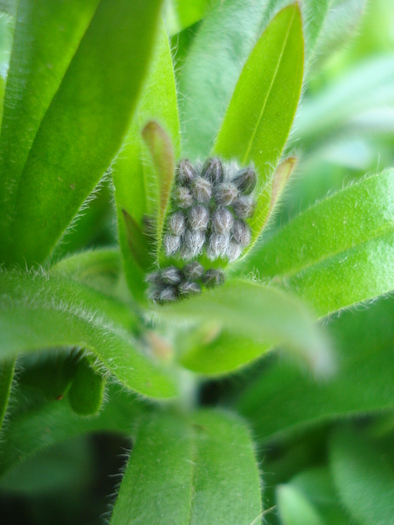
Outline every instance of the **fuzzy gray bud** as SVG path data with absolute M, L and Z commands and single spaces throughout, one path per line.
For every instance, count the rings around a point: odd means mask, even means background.
M 204 284 L 208 288 L 210 288 L 223 284 L 225 280 L 225 276 L 223 271 L 219 270 L 211 269 L 209 269 L 204 275 L 202 279 Z
M 215 200 L 218 205 L 226 206 L 230 206 L 234 202 L 238 195 L 238 190 L 236 186 L 231 182 L 224 182 L 226 183 L 221 183 L 216 186 L 214 192 L 214 196 Z
M 157 285 L 161 284 L 161 272 L 159 271 L 154 271 L 156 272 L 152 272 L 146 275 L 145 280 L 148 283 L 152 284 Z
M 186 281 L 179 285 L 179 293 L 182 295 L 187 296 L 201 293 L 201 287 L 198 283 L 191 281 Z
M 207 251 L 207 255 L 210 260 L 214 260 L 220 257 L 225 257 L 229 244 L 229 235 L 223 235 L 214 233 L 210 236 L 208 249 Z
M 200 263 L 196 262 L 192 262 L 192 263 L 186 265 L 183 269 L 183 273 L 187 280 L 193 281 L 197 280 L 201 278 L 204 272 L 204 268 Z
M 212 227 L 215 233 L 221 234 L 225 234 L 229 233 L 233 225 L 234 220 L 231 212 L 226 208 L 219 208 L 213 213 L 212 218 Z
M 187 230 L 184 236 L 184 241 L 185 245 L 182 250 L 182 256 L 185 258 L 192 258 L 198 256 L 202 251 L 205 241 L 205 233 L 201 231 L 197 231 Z
M 238 218 L 245 219 L 252 216 L 254 212 L 255 208 L 255 202 L 252 197 L 246 196 L 239 196 L 233 204 L 233 210 L 235 214 Z
M 205 206 L 201 205 L 197 205 L 192 207 L 189 211 L 188 216 L 188 224 L 192 230 L 198 230 L 203 231 L 207 229 L 210 217 L 209 210 Z
M 256 173 L 251 167 L 247 167 L 238 171 L 238 172 L 232 180 L 238 189 L 242 194 L 247 195 L 251 193 L 254 189 L 256 185 Z
M 176 287 L 172 286 L 166 286 L 160 290 L 159 289 L 157 294 L 158 300 L 158 302 L 170 302 L 174 301 L 178 299 L 178 291 Z
M 245 247 L 249 245 L 251 241 L 251 233 L 249 227 L 243 220 L 239 219 L 234 222 L 233 229 L 233 238 L 235 242 L 243 247 Z
M 193 190 L 193 195 L 197 202 L 201 203 L 205 203 L 209 202 L 212 196 L 212 184 L 208 180 L 201 177 L 196 177 L 192 184 Z
M 177 206 L 181 208 L 186 209 L 193 205 L 193 197 L 189 189 L 183 186 L 180 186 L 175 189 L 174 194 L 174 199 Z
M 185 226 L 186 222 L 185 217 L 183 213 L 179 211 L 172 214 L 170 216 L 168 220 L 168 228 L 169 232 L 173 235 L 178 236 L 182 235 L 185 229 Z
M 202 168 L 201 175 L 208 180 L 214 185 L 223 182 L 224 177 L 224 173 L 222 164 L 219 158 L 209 158 L 204 164 Z
M 180 161 L 177 167 L 176 172 L 176 181 L 178 185 L 185 185 L 187 186 L 191 184 L 193 180 L 197 175 L 196 171 L 192 164 L 191 164 L 189 160 L 185 159 Z
M 166 234 L 163 239 L 164 248 L 167 256 L 171 256 L 174 255 L 180 250 L 181 246 L 181 237 L 168 234 Z
M 174 266 L 172 266 L 162 270 L 161 275 L 161 279 L 163 283 L 175 286 L 176 285 L 177 285 L 182 281 L 183 277 L 182 271 L 178 268 Z
M 239 258 L 242 252 L 242 248 L 241 245 L 234 242 L 230 242 L 226 252 L 228 259 L 230 262 L 235 260 Z

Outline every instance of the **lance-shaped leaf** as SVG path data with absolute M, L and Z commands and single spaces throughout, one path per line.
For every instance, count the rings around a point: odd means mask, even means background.
M 230 516 L 233 523 L 249 525 L 261 516 L 261 507 L 258 470 L 249 434 L 243 423 L 233 415 L 217 411 L 203 411 L 193 414 L 189 419 L 169 414 L 155 414 L 140 420 L 135 442 L 113 511 L 111 525 L 146 524 L 158 525 L 165 520 L 175 525 L 211 523 L 228 525 Z
M 278 487 L 276 492 L 278 508 L 278 513 L 280 517 L 280 523 L 283 525 L 298 525 L 301 523 L 307 523 L 310 525 L 323 525 L 323 522 L 320 518 L 317 512 L 302 492 L 290 485 L 282 485 Z
M 166 26 L 170 35 L 174 35 L 180 32 L 201 20 L 217 0 L 170 0 L 167 4 L 167 10 L 165 18 Z
M 252 233 L 252 241 L 256 240 L 267 219 L 270 210 L 272 169 L 279 160 L 290 131 L 299 100 L 303 78 L 304 46 L 301 16 L 298 5 L 293 4 L 280 12 L 269 25 L 259 40 L 244 67 L 227 111 L 214 148 L 214 153 L 228 160 L 237 159 L 242 166 L 254 163 L 258 174 L 258 182 L 256 187 L 257 201 L 256 210 L 250 222 Z
M 176 388 L 173 377 L 165 369 L 161 369 L 143 353 L 140 343 L 129 334 L 135 322 L 134 316 L 128 313 L 128 308 L 115 300 L 75 282 L 41 276 L 27 276 L 23 274 L 3 272 L 0 276 L 0 284 L 2 292 L 0 307 L 0 359 L 10 358 L 21 352 L 27 352 L 65 347 L 81 347 L 97 357 L 106 369 L 110 371 L 126 386 L 146 396 L 167 398 L 176 395 Z
M 198 29 L 188 52 L 187 58 L 179 72 L 180 109 L 182 125 L 182 152 L 193 160 L 208 156 L 211 149 L 245 61 L 254 45 L 266 0 L 226 0 L 216 2 L 215 7 L 210 10 Z
M 387 443 L 370 440 L 361 434 L 359 429 L 341 428 L 333 433 L 330 445 L 330 467 L 334 483 L 341 502 L 349 512 L 352 518 L 363 524 L 372 523 L 389 525 L 394 523 L 394 505 L 393 494 L 394 478 L 392 446 L 392 439 Z
M 147 300 L 144 294 L 146 288 L 145 273 L 150 270 L 158 248 L 158 228 L 162 227 L 163 216 L 174 171 L 168 173 L 167 179 L 162 172 L 160 181 L 149 151 L 141 135 L 142 130 L 149 120 L 156 119 L 170 136 L 162 139 L 172 144 L 167 147 L 178 158 L 180 154 L 179 124 L 175 83 L 170 47 L 164 25 L 160 30 L 151 65 L 144 88 L 135 115 L 127 133 L 125 141 L 112 166 L 118 219 L 119 237 L 123 256 L 125 273 L 129 287 L 133 295 L 141 301 Z M 151 124 L 149 128 L 152 132 L 157 125 Z M 170 165 L 174 161 L 169 159 Z
M 321 201 L 291 221 L 256 250 L 244 266 L 243 272 L 256 271 L 261 278 L 272 277 L 311 303 L 320 315 L 326 315 L 334 311 L 388 292 L 394 288 L 394 170 L 389 170 L 377 175 L 371 176 Z
M 142 0 L 131 2 L 127 0 L 102 0 L 41 123 L 23 171 L 18 188 L 12 232 L 14 245 L 11 250 L 2 244 L 7 262 L 40 263 L 45 259 L 86 198 L 102 176 L 119 148 L 133 112 L 150 56 L 161 7 L 161 0 L 157 0 L 147 3 Z
M 221 287 L 185 301 L 162 307 L 158 311 L 159 315 L 173 322 L 179 321 L 214 323 L 233 334 L 246 337 L 260 344 L 255 346 L 251 352 L 244 353 L 241 345 L 237 351 L 233 347 L 232 366 L 237 367 L 260 355 L 269 348 L 280 343 L 302 356 L 313 370 L 324 373 L 330 370 L 333 364 L 326 340 L 314 324 L 312 318 L 301 302 L 274 288 L 242 280 L 232 280 Z M 182 364 L 197 371 L 208 371 L 204 363 L 206 354 L 212 352 L 212 346 L 198 345 L 180 357 Z M 210 373 L 224 372 L 221 362 L 221 351 L 219 346 L 215 360 L 212 355 L 209 361 L 212 367 Z
M 253 424 L 255 435 L 260 437 L 263 441 L 284 435 L 343 417 L 394 409 L 394 375 L 392 363 L 394 358 L 394 325 L 392 321 L 394 313 L 394 299 L 381 299 L 368 309 L 356 312 L 346 311 L 327 325 L 331 339 L 335 345 L 338 358 L 337 373 L 328 381 L 316 381 L 292 365 L 281 360 L 272 362 L 268 368 L 259 375 L 240 397 L 236 408 Z
M 7 238 L 7 245 L 1 240 L 4 250 L 9 249 L 10 222 L 13 216 L 20 178 L 29 152 L 41 122 L 56 92 L 98 5 L 100 0 L 72 0 L 68 2 L 61 0 L 40 0 L 33 2 L 26 0 L 10 2 L 17 11 L 14 32 L 12 54 L 8 71 L 0 145 L 0 169 L 2 176 L 0 187 L 0 206 L 2 210 L 0 235 L 0 239 Z
M 66 398 L 61 401 L 51 403 L 21 411 L 13 415 L 3 433 L 0 448 L 0 476 L 17 465 L 46 448 L 57 444 L 79 435 L 102 432 L 115 432 L 125 434 L 130 434 L 136 419 L 145 409 L 144 405 L 138 402 L 136 397 L 119 385 L 110 384 L 107 389 L 107 401 L 98 415 L 94 417 L 82 418 L 72 410 Z M 29 389 L 24 389 L 23 394 L 29 396 Z M 43 427 L 49 431 L 42 432 Z M 29 439 L 25 438 L 29 434 Z
M 0 362 L 0 430 L 1 430 L 5 414 L 7 409 L 8 403 L 14 373 L 15 359 L 3 361 Z

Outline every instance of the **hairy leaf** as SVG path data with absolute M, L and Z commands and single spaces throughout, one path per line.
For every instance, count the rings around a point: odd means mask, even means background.
M 15 359 L 5 360 L 0 361 L 0 432 L 2 427 L 5 414 L 7 409 L 11 387 L 14 374 Z
M 249 434 L 242 422 L 232 415 L 215 411 L 200 411 L 187 418 L 164 413 L 141 419 L 132 453 L 122 482 L 111 520 L 111 525 L 144 524 L 148 523 L 154 525 L 162 523 L 164 515 L 167 522 L 181 525 L 188 523 L 195 525 L 205 523 L 228 524 L 230 515 L 232 523 L 249 525 L 261 515 L 258 471 Z

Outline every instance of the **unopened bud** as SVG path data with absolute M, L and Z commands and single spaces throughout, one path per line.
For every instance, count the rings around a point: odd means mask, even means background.
M 183 258 L 192 258 L 198 256 L 202 251 L 205 241 L 205 233 L 201 231 L 197 231 L 187 230 L 184 236 L 185 247 L 184 245 L 182 252 Z
M 182 185 L 186 185 L 186 186 L 190 185 L 197 174 L 195 169 L 189 160 L 185 159 L 180 161 L 177 167 L 176 172 L 176 180 L 177 184 Z
M 181 236 L 185 229 L 185 224 L 186 222 L 184 214 L 181 211 L 171 214 L 168 220 L 168 229 L 171 234 L 177 236 Z
M 204 272 L 204 267 L 199 263 L 196 261 L 186 265 L 183 269 L 183 273 L 186 278 L 187 279 L 191 281 L 195 281 L 201 278 Z
M 202 279 L 203 282 L 207 288 L 210 288 L 223 284 L 225 280 L 225 276 L 223 271 L 214 269 L 209 269 L 204 275 Z
M 197 205 L 192 207 L 189 211 L 188 216 L 188 224 L 192 230 L 198 230 L 202 231 L 206 230 L 209 222 L 210 216 L 209 210 L 205 206 L 201 205 Z
M 233 210 L 235 214 L 238 218 L 245 219 L 252 216 L 254 212 L 255 208 L 255 202 L 252 197 L 246 196 L 239 196 L 233 204 Z
M 219 208 L 213 213 L 212 220 L 212 226 L 214 231 L 219 234 L 225 234 L 229 233 L 233 225 L 234 220 L 231 212 L 226 208 Z
M 161 279 L 163 283 L 171 285 L 177 285 L 182 281 L 183 277 L 182 271 L 178 268 L 174 266 L 172 266 L 162 270 L 161 275 Z
M 208 249 L 207 251 L 207 255 L 210 260 L 214 260 L 219 258 L 219 256 L 223 258 L 226 254 L 229 243 L 229 235 L 223 235 L 214 233 L 210 236 Z
M 189 189 L 183 186 L 180 186 L 175 189 L 174 194 L 174 199 L 177 206 L 181 208 L 186 209 L 193 205 L 193 197 Z
M 157 296 L 158 298 L 158 302 L 170 302 L 174 301 L 178 299 L 178 292 L 176 287 L 172 286 L 166 286 L 158 292 Z
M 179 285 L 179 293 L 182 295 L 187 296 L 201 293 L 201 287 L 198 283 L 191 281 L 186 281 Z
M 181 238 L 180 236 L 170 235 L 171 234 L 166 234 L 163 239 L 164 248 L 167 256 L 171 256 L 174 255 L 180 250 L 181 246 Z
M 245 247 L 249 245 L 251 241 L 251 233 L 249 227 L 243 220 L 239 219 L 234 222 L 233 229 L 233 238 L 235 242 L 243 247 Z
M 238 195 L 238 190 L 236 186 L 231 182 L 224 182 L 226 183 L 221 183 L 216 186 L 214 192 L 214 196 L 215 200 L 218 205 L 226 206 L 230 206 L 234 202 Z
M 238 172 L 232 180 L 238 189 L 242 194 L 247 195 L 251 193 L 254 189 L 256 185 L 256 173 L 251 167 L 247 167 L 240 170 Z
M 204 164 L 202 170 L 201 175 L 208 180 L 214 185 L 223 182 L 224 177 L 224 173 L 222 164 L 219 158 L 209 158 Z
M 233 261 L 239 258 L 242 252 L 242 248 L 241 245 L 234 242 L 230 242 L 226 253 L 229 261 Z
M 152 284 L 157 285 L 161 284 L 161 272 L 159 271 L 154 271 L 156 272 L 152 272 L 146 275 L 145 280 L 148 283 Z
M 196 177 L 192 184 L 193 190 L 193 195 L 197 202 L 201 203 L 205 203 L 209 202 L 212 196 L 212 184 L 208 180 L 201 177 Z

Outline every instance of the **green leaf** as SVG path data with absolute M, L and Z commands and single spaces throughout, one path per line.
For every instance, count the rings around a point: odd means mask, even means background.
M 29 0 L 12 1 L 15 9 L 18 5 L 14 32 L 12 53 L 7 78 L 0 146 L 0 170 L 2 174 L 2 181 L 0 185 L 1 227 L 0 232 L 1 246 L 6 238 L 8 244 L 0 247 L 5 252 L 0 259 L 10 258 L 12 254 L 7 254 L 10 232 L 10 222 L 13 220 L 19 185 L 25 163 L 41 122 L 55 94 L 87 28 L 99 4 L 99 0 L 70 1 L 58 0 L 40 0 L 33 2 Z M 62 133 L 57 140 L 64 138 Z
M 214 141 L 244 63 L 253 47 L 258 31 L 258 27 L 266 0 L 224 0 L 217 3 L 202 22 L 190 47 L 187 58 L 179 74 L 180 110 L 182 126 L 182 149 L 184 156 L 194 160 L 208 156 Z
M 317 512 L 302 492 L 290 485 L 280 485 L 277 490 L 278 513 L 280 517 L 280 523 L 283 525 L 301 525 L 305 524 L 312 525 L 324 525 Z
M 394 502 L 393 498 L 394 474 L 394 458 L 392 454 L 392 441 L 386 450 L 380 443 L 371 441 L 361 434 L 359 429 L 339 429 L 333 433 L 330 445 L 330 466 L 334 482 L 342 503 L 352 516 L 363 524 L 389 525 L 394 523 Z
M 100 411 L 103 402 L 105 386 L 105 379 L 101 373 L 93 369 L 86 358 L 82 358 L 82 360 L 78 363 L 75 376 L 73 379 L 69 393 L 69 397 L 70 405 L 77 414 L 84 416 L 88 416 L 96 414 Z
M 249 221 L 252 232 L 252 241 L 256 240 L 268 217 L 271 197 L 272 167 L 277 164 L 288 137 L 300 97 L 303 75 L 304 47 L 301 16 L 298 5 L 293 4 L 280 12 L 269 25 L 259 40 L 245 65 L 228 108 L 214 148 L 214 153 L 228 160 L 235 159 L 243 166 L 254 162 L 258 175 L 258 181 L 256 189 L 257 205 L 253 218 Z
M 147 3 L 142 0 L 102 0 L 42 121 L 19 182 L 14 209 L 12 232 L 14 244 L 11 250 L 3 243 L 4 257 L 7 261 L 31 264 L 43 262 L 83 202 L 103 175 L 120 146 L 134 109 L 150 56 L 162 1 L 157 0 Z
M 44 449 L 79 435 L 96 432 L 116 432 L 124 434 L 130 434 L 136 419 L 144 410 L 144 406 L 137 401 L 136 397 L 119 385 L 111 384 L 107 390 L 108 399 L 97 416 L 86 418 L 79 417 L 71 408 L 66 398 L 60 401 L 45 404 L 13 416 L 3 433 L 0 448 L 0 471 L 1 475 L 23 461 Z
M 8 404 L 14 372 L 15 359 L 4 361 L 5 360 L 0 361 L 0 432 L 2 427 L 3 421 L 7 410 Z
M 157 241 L 155 233 L 157 224 L 150 224 L 149 233 L 154 235 L 146 236 L 146 219 L 153 223 L 159 215 L 160 203 L 159 181 L 148 150 L 141 136 L 141 131 L 148 121 L 153 119 L 159 122 L 161 127 L 169 134 L 176 158 L 180 156 L 179 135 L 179 124 L 175 82 L 170 48 L 166 31 L 162 25 L 147 79 L 134 117 L 121 150 L 112 166 L 118 219 L 119 237 L 123 255 L 126 278 L 132 294 L 141 301 L 146 301 L 145 292 L 146 288 L 145 273 L 151 267 L 157 247 Z M 140 255 L 135 256 L 136 249 Z
M 319 315 L 324 316 L 334 311 L 388 292 L 394 288 L 394 198 L 394 170 L 389 170 L 377 175 L 371 176 L 336 193 L 316 204 L 292 220 L 257 249 L 252 255 L 243 268 L 245 274 L 255 270 L 262 279 L 275 277 L 274 282 L 294 291 L 301 297 L 312 305 Z
M 208 11 L 219 0 L 170 0 L 167 5 L 167 12 L 165 17 L 166 25 L 171 36 L 180 32 L 194 24 L 203 18 Z
M 141 344 L 129 334 L 136 320 L 124 304 L 75 282 L 38 275 L 30 276 L 22 274 L 2 272 L 0 276 L 0 286 L 2 293 L 0 308 L 0 359 L 13 357 L 19 352 L 29 352 L 43 349 L 66 347 L 82 347 L 97 356 L 105 368 L 112 372 L 124 385 L 144 395 L 162 398 L 173 397 L 177 392 L 174 380 L 169 371 L 160 368 L 143 353 Z
M 264 441 L 283 435 L 287 435 L 306 428 L 347 416 L 358 415 L 394 409 L 393 368 L 390 364 L 394 358 L 394 326 L 392 321 L 394 314 L 394 300 L 381 298 L 366 310 L 354 311 L 344 311 L 339 318 L 332 319 L 328 327 L 330 338 L 335 344 L 338 366 L 337 373 L 328 381 L 316 381 L 292 365 L 281 360 L 273 361 L 248 387 L 241 395 L 237 404 L 238 411 L 252 422 L 255 434 Z
M 305 359 L 309 366 L 317 372 L 323 373 L 332 367 L 331 356 L 325 339 L 314 324 L 308 312 L 300 302 L 274 288 L 240 280 L 232 280 L 221 287 L 185 301 L 164 306 L 157 310 L 158 315 L 172 322 L 187 321 L 192 324 L 199 322 L 220 327 L 237 336 L 242 336 L 256 343 L 251 351 L 244 353 L 241 346 L 230 347 L 231 357 L 223 359 L 223 346 L 219 344 L 217 348 L 213 345 L 197 344 L 180 357 L 181 364 L 192 370 L 216 374 L 236 368 L 259 356 L 273 346 L 280 343 L 299 354 Z M 207 367 L 206 358 L 211 367 Z
M 200 411 L 187 418 L 164 413 L 141 419 L 132 453 L 122 482 L 110 525 L 147 524 L 155 525 L 163 522 L 163 515 L 168 523 L 198 525 L 204 523 L 218 525 L 232 523 L 249 525 L 261 515 L 261 507 L 258 470 L 249 434 L 243 423 L 232 415 L 217 411 Z

